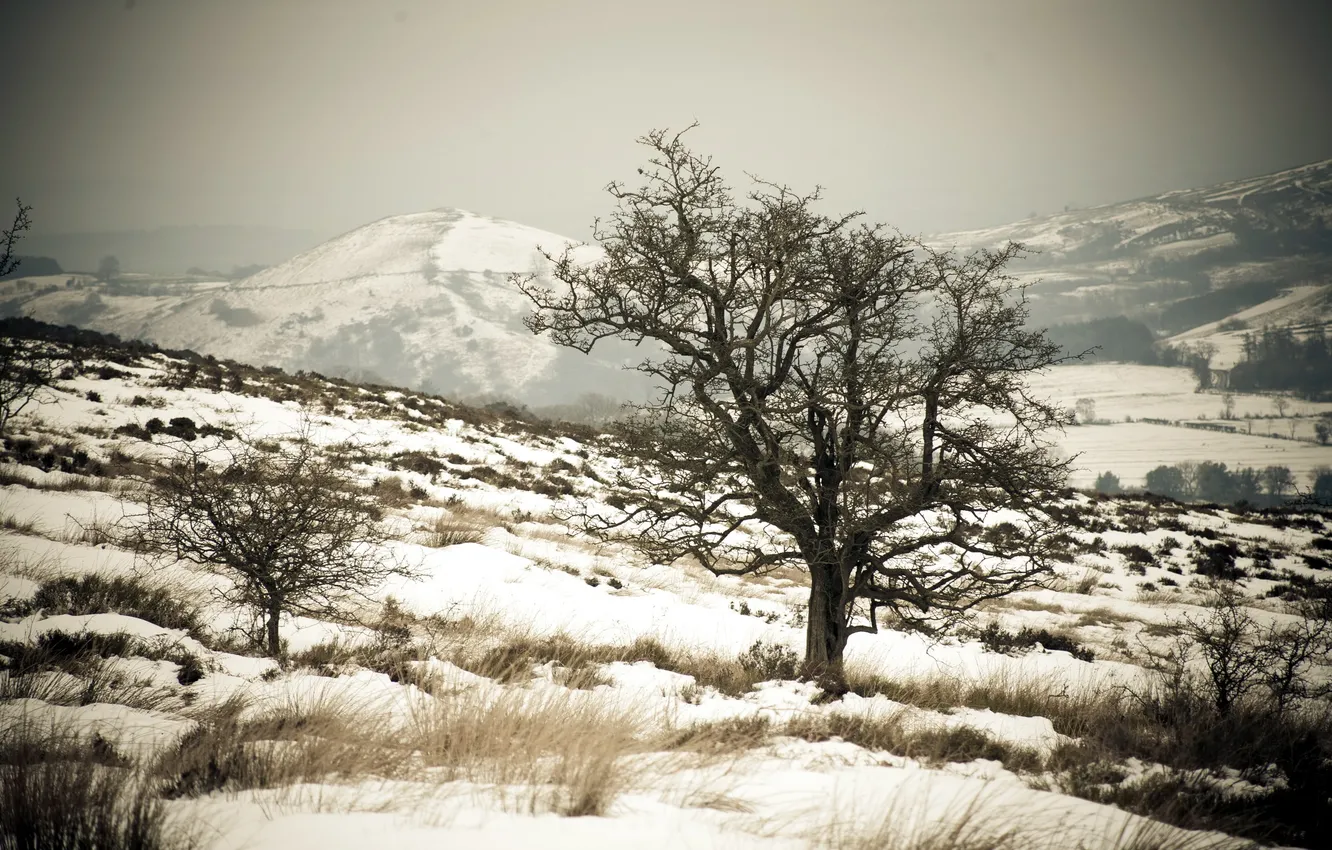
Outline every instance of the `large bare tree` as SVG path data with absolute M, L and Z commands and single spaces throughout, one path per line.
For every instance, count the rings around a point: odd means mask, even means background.
M 594 261 L 574 247 L 550 256 L 556 287 L 542 286 L 533 275 L 513 279 L 537 306 L 528 327 L 585 353 L 606 337 L 647 344 L 651 354 L 639 366 L 662 390 L 654 402 L 640 406 L 618 435 L 627 462 L 617 484 L 627 501 L 623 510 L 582 509 L 576 518 L 592 534 L 627 539 L 661 563 L 691 557 L 716 574 L 751 574 L 795 563 L 809 571 L 806 672 L 837 678 L 849 636 L 876 630 L 885 611 L 910 625 L 933 628 L 985 600 L 1028 586 L 1046 574 L 1067 538 L 1044 508 L 1064 484 L 1067 464 L 1049 454 L 1042 435 L 1064 423 L 1064 412 L 1031 394 L 1024 379 L 1058 360 L 1058 347 L 1027 327 L 1021 288 L 1003 273 L 1019 247 L 962 256 L 938 251 L 853 215 L 829 217 L 815 211 L 819 196 L 756 180 L 745 198 L 737 200 L 711 161 L 688 150 L 679 134 L 656 131 L 639 140 L 652 151 L 642 187 L 608 186 L 616 210 L 594 230 L 605 255 Z

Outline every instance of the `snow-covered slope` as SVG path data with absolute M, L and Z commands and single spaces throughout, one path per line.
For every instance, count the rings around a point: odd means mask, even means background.
M 1228 555 L 1240 622 L 1251 631 L 1299 627 L 1298 604 L 1325 592 L 1332 522 L 1309 508 L 1273 514 L 1071 495 L 1059 505 L 1077 554 L 1045 586 L 991 602 L 979 615 L 990 631 L 933 640 L 891 627 L 853 636 L 847 659 L 855 689 L 836 696 L 794 676 L 809 594 L 803 572 L 713 577 L 690 563 L 653 564 L 630 548 L 573 533 L 552 508 L 608 503 L 615 458 L 601 439 L 482 416 L 432 397 L 91 346 L 39 406 L 13 422 L 0 457 L 0 743 L 0 845 L 11 847 L 14 825 L 43 812 L 57 829 L 119 801 L 139 801 L 148 824 L 162 826 L 161 850 L 361 850 L 365 848 L 695 848 L 1009 850 L 1248 850 L 1256 845 L 1218 830 L 1249 831 L 1298 847 L 1326 847 L 1316 818 L 1327 800 L 1319 760 L 1327 714 L 1313 696 L 1299 756 L 1249 757 L 1247 750 L 1161 744 L 1245 735 L 1268 714 L 1221 726 L 1196 713 L 1182 732 L 1152 712 L 1165 656 L 1190 623 L 1207 618 L 1217 563 Z M 154 465 L 178 458 L 182 445 L 213 446 L 202 426 L 235 428 L 279 451 L 298 442 L 357 447 L 350 471 L 382 499 L 392 554 L 416 573 L 371 587 L 336 620 L 284 616 L 288 654 L 282 664 L 260 656 L 242 635 L 250 617 L 218 596 L 235 577 L 167 557 L 149 562 L 131 548 Z M 93 796 L 69 781 L 92 773 L 115 782 L 116 792 Z M 995 641 L 1041 629 L 1023 648 Z M 1313 685 L 1332 670 L 1308 664 Z M 186 416 L 201 432 L 180 436 Z
M 1276 173 L 1195 189 L 1171 191 L 1152 197 L 1029 219 L 995 228 L 941 234 L 929 240 L 937 245 L 971 249 L 1018 241 L 1041 253 L 1037 258 L 1042 265 L 1055 265 L 1079 259 L 1091 259 L 1140 254 L 1177 258 L 1236 244 L 1252 231 L 1269 232 L 1316 227 L 1315 219 L 1326 220 L 1332 213 L 1332 158 Z
M 63 288 L 24 299 L 22 312 L 45 321 L 63 322 L 246 362 L 389 383 L 454 395 L 501 395 L 534 404 L 565 402 L 584 392 L 625 393 L 633 379 L 619 367 L 630 352 L 606 347 L 587 358 L 532 335 L 521 323 L 531 304 L 508 280 L 510 273 L 546 274 L 539 248 L 556 253 L 573 241 L 548 232 L 455 209 L 442 209 L 382 219 L 343 235 L 247 279 L 227 284 L 180 285 L 151 293 L 125 287 Z
M 1044 324 L 1126 315 L 1153 323 L 1166 306 L 1183 298 L 1245 285 L 1257 294 L 1240 306 L 1249 306 L 1292 287 L 1328 284 L 1332 279 L 1332 159 L 1271 174 L 1195 189 L 1172 191 L 1148 198 L 1037 217 L 994 228 L 936 235 L 928 240 L 937 247 L 970 250 L 995 247 L 1014 240 L 1028 246 L 1035 253 L 1017 266 L 1019 275 L 1035 285 L 1031 293 L 1035 317 Z M 1188 308 L 1163 323 L 1179 331 L 1189 327 Z

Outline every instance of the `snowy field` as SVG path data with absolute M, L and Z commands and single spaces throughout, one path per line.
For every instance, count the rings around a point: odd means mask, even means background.
M 1278 417 L 1275 396 L 1233 393 L 1234 419 L 1222 420 L 1223 404 L 1221 392 L 1194 392 L 1195 380 L 1188 369 L 1110 363 L 1057 366 L 1032 379 L 1033 392 L 1071 410 L 1082 399 L 1092 399 L 1098 424 L 1071 426 L 1055 441 L 1066 456 L 1078 455 L 1071 485 L 1083 488 L 1090 487 L 1098 473 L 1112 470 L 1126 486 L 1142 485 L 1145 474 L 1154 467 L 1188 461 L 1224 462 L 1231 468 L 1287 465 L 1303 487 L 1309 470 L 1332 463 L 1332 447 L 1311 442 L 1318 415 L 1332 410 L 1332 404 L 1306 402 L 1287 397 L 1286 417 Z M 1171 421 L 1205 422 L 1236 427 L 1235 434 L 1137 422 L 1147 418 Z
M 1203 616 L 1204 584 L 1191 553 L 1221 536 L 1239 545 L 1252 618 L 1267 625 L 1293 622 L 1269 592 L 1321 575 L 1304 554 L 1329 530 L 1317 515 L 1282 528 L 1224 512 L 1175 511 L 1157 523 L 1136 518 L 1132 504 L 1076 498 L 1068 504 L 1080 553 L 1048 585 L 987 605 L 977 623 L 1054 631 L 1077 649 L 1000 653 L 968 633 L 939 640 L 889 629 L 852 638 L 847 669 L 860 688 L 834 699 L 753 655 L 780 660 L 803 648 L 806 589 L 799 574 L 717 579 L 687 565 L 652 565 L 628 549 L 572 534 L 549 515 L 560 504 L 607 498 L 601 480 L 614 463 L 589 442 L 467 419 L 436 400 L 364 391 L 300 402 L 278 376 L 251 373 L 233 392 L 164 385 L 165 362 L 157 359 L 103 379 L 92 362 L 15 428 L 19 435 L 58 454 L 80 451 L 103 466 L 98 476 L 4 463 L 0 503 L 0 736 L 87 748 L 112 769 L 161 790 L 168 819 L 194 836 L 195 846 L 244 850 L 403 848 L 952 848 L 1226 848 L 1252 845 L 1215 829 L 1183 829 L 1152 818 L 1146 789 L 1167 780 L 1219 798 L 1270 793 L 1283 781 L 1227 768 L 1188 771 L 1135 757 L 1070 766 L 1070 753 L 1090 751 L 1091 732 L 1069 707 L 1148 687 L 1150 652 L 1167 646 L 1182 615 Z M 234 637 L 244 618 L 213 596 L 228 580 L 181 562 L 150 561 L 128 549 L 143 493 L 131 464 L 172 459 L 171 438 L 134 439 L 115 429 L 176 417 L 241 429 L 255 439 L 288 440 L 302 429 L 320 446 L 349 441 L 361 449 L 357 472 L 366 484 L 391 482 L 392 552 L 418 574 L 379 585 L 354 612 L 360 624 L 285 617 L 286 662 L 265 659 Z M 1182 459 L 1194 439 L 1208 457 L 1244 465 L 1316 463 L 1303 446 L 1158 427 L 1120 424 L 1071 428 L 1065 445 L 1130 480 L 1158 463 Z M 1067 367 L 1048 381 L 1070 399 L 1092 395 L 1102 416 L 1180 416 L 1193 395 L 1169 369 L 1114 379 L 1105 367 Z M 197 610 L 198 628 L 169 627 L 132 614 L 34 607 L 55 581 L 88 576 L 144 581 Z M 15 665 L 52 635 L 125 635 L 119 651 L 43 669 Z M 484 483 L 483 468 L 535 485 L 559 472 L 572 482 L 572 497 Z M 406 451 L 438 461 L 435 472 L 411 471 L 393 460 Z M 473 539 L 445 546 L 431 534 L 443 527 L 469 529 Z M 1154 552 L 1146 566 L 1114 548 L 1132 545 Z
M 1289 467 L 1302 488 L 1308 486 L 1308 473 L 1316 467 L 1332 465 L 1332 446 L 1238 433 L 1234 434 L 1144 423 L 1113 424 L 1070 427 L 1058 442 L 1062 450 L 1078 457 L 1070 481 L 1073 487 L 1088 488 L 1100 472 L 1113 471 L 1125 486 L 1141 486 L 1147 472 L 1160 465 L 1171 465 L 1186 461 L 1225 462 L 1230 469 L 1253 467 L 1260 470 L 1269 465 Z

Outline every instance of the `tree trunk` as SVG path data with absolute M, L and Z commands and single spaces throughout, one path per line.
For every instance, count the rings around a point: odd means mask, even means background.
M 835 564 L 810 564 L 811 586 L 807 622 L 805 661 L 806 675 L 841 682 L 843 655 L 847 639 L 847 622 L 840 605 L 841 591 L 840 572 Z
M 282 610 L 281 599 L 275 596 L 270 597 L 267 614 L 266 632 L 267 636 L 267 649 L 269 656 L 276 659 L 281 655 L 280 633 L 279 629 Z

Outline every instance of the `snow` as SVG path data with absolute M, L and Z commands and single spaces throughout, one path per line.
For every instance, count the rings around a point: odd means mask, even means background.
M 1111 807 L 1032 787 L 1034 778 L 990 759 L 937 764 L 840 740 L 808 741 L 779 734 L 784 723 L 846 715 L 893 722 L 914 733 L 971 728 L 1000 743 L 1046 755 L 1070 741 L 1050 719 L 958 705 L 933 711 L 876 695 L 824 700 L 813 682 L 774 680 L 735 697 L 644 661 L 597 664 L 594 685 L 570 690 L 553 661 L 534 667 L 532 677 L 500 682 L 463 667 L 496 641 L 562 635 L 582 644 L 624 644 L 650 636 L 671 649 L 733 658 L 758 641 L 800 650 L 804 633 L 793 616 L 807 600 L 802 576 L 719 580 L 691 567 L 647 564 L 624 548 L 593 544 L 550 520 L 551 499 L 528 492 L 498 489 L 445 472 L 433 478 L 389 469 L 384 458 L 408 450 L 490 464 L 539 467 L 586 449 L 595 468 L 614 462 L 571 440 L 538 440 L 498 426 L 478 427 L 455 419 L 442 429 L 413 427 L 401 420 L 325 415 L 253 396 L 149 387 L 157 370 L 145 368 L 124 379 L 79 379 L 76 392 L 98 389 L 108 401 L 97 405 L 66 393 L 23 424 L 35 433 L 75 433 L 90 454 L 106 458 L 115 448 L 167 459 L 170 446 L 97 437 L 95 427 L 180 415 L 215 424 L 243 424 L 253 435 L 282 440 L 304 429 L 319 446 L 353 440 L 366 455 L 357 472 L 368 482 L 394 474 L 426 490 L 430 501 L 393 512 L 404 539 L 389 546 L 420 574 L 374 587 L 353 614 L 370 623 L 388 598 L 444 633 L 467 617 L 479 625 L 459 656 L 435 646 L 405 663 L 435 693 L 351 663 L 322 671 L 208 648 L 242 617 L 216 599 L 228 580 L 187 564 L 147 560 L 115 546 L 78 542 L 80 526 L 117 520 L 131 531 L 138 508 L 132 486 L 112 492 L 48 489 L 79 478 L 35 475 L 0 489 L 2 512 L 38 528 L 0 533 L 0 599 L 29 600 L 45 578 L 94 574 L 151 579 L 203 608 L 205 642 L 132 616 L 38 611 L 0 621 L 0 640 L 31 644 L 49 632 L 133 635 L 142 646 L 185 651 L 200 658 L 203 678 L 182 686 L 175 662 L 133 655 L 105 659 L 105 672 L 153 698 L 152 709 L 102 702 L 75 706 L 83 681 L 77 666 L 42 671 L 32 697 L 0 702 L 0 731 L 22 729 L 102 739 L 127 758 L 146 761 L 176 745 L 210 709 L 237 699 L 243 720 L 328 709 L 347 717 L 371 717 L 376 731 L 404 730 L 430 701 L 492 709 L 500 699 L 563 702 L 643 725 L 649 736 L 729 719 L 768 718 L 775 736 L 759 746 L 720 756 L 651 751 L 628 754 L 615 764 L 630 780 L 602 817 L 560 817 L 537 803 L 549 789 L 511 787 L 414 771 L 407 780 L 342 775 L 273 789 L 229 791 L 167 802 L 170 812 L 201 829 L 215 848 L 512 847 L 810 848 L 844 846 L 888 820 L 903 829 L 945 822 L 975 808 L 986 823 L 1032 831 L 1031 846 L 1119 847 L 1134 830 L 1177 831 Z M 1068 696 L 1141 686 L 1147 674 L 1113 646 L 1192 609 L 1196 595 L 1188 588 L 1169 606 L 1139 597 L 1136 583 L 1167 575 L 1129 576 L 1120 554 L 1082 555 L 1063 575 L 1101 569 L 1121 587 L 1082 594 L 1046 588 L 1014 595 L 981 615 L 1009 627 L 1063 628 L 1097 649 L 1095 663 L 1040 648 L 1017 656 L 987 652 L 976 639 L 936 639 L 888 629 L 852 637 L 846 659 L 851 672 L 899 682 L 914 678 L 973 683 L 1036 683 Z M 1068 429 L 1063 448 L 1086 453 L 1085 469 L 1112 468 L 1126 480 L 1199 451 L 1234 465 L 1286 464 L 1299 471 L 1320 460 L 1307 444 L 1120 422 Z M 1101 418 L 1185 418 L 1217 400 L 1194 392 L 1186 371 L 1097 365 L 1054 369 L 1039 387 L 1069 405 L 1090 395 Z M 1186 549 L 1204 526 L 1294 552 L 1307 548 L 1318 532 L 1294 527 L 1281 530 L 1230 514 L 1188 514 L 1182 531 L 1104 532 L 1105 544 L 1158 546 L 1171 535 Z M 366 626 L 287 616 L 280 628 L 293 654 L 324 643 L 379 648 L 382 636 Z M 413 541 L 442 514 L 470 518 L 480 525 L 481 541 L 433 549 Z M 493 259 L 517 263 L 522 242 L 515 236 Z M 131 408 L 129 398 L 151 392 L 161 407 Z M 1231 793 L 1254 793 L 1257 786 L 1223 776 Z M 1210 834 L 1198 846 L 1239 846 L 1234 839 Z M 588 500 L 605 493 L 584 479 Z M 1285 615 L 1254 609 L 1264 623 Z M 1144 777 L 1160 766 L 1129 765 Z

